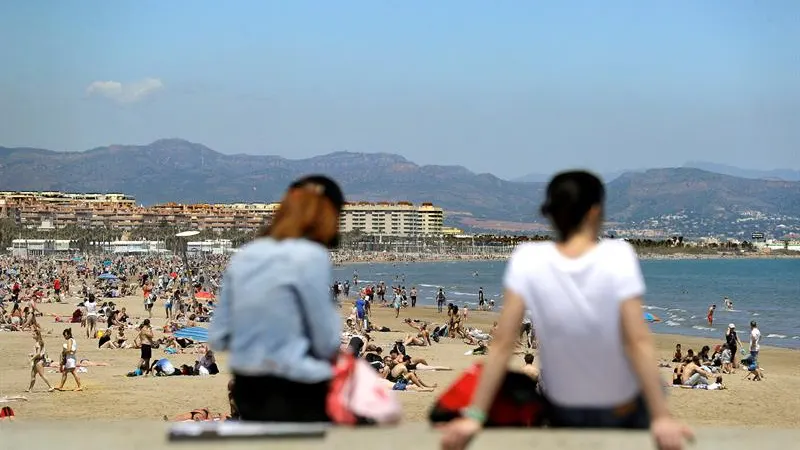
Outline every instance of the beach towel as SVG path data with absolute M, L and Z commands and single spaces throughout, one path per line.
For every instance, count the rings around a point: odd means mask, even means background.
M 515 372 L 508 372 L 487 415 L 486 427 L 529 427 L 542 426 L 544 419 L 545 402 L 537 390 L 537 383 L 526 375 Z M 439 398 L 430 411 L 429 420 L 433 423 L 443 423 L 461 417 L 461 412 L 470 405 L 483 368 L 482 364 L 474 364 L 461 375 Z
M 326 410 L 332 421 L 337 424 L 344 425 L 395 424 L 401 419 L 402 413 L 400 404 L 392 391 L 387 390 L 384 381 L 365 360 L 355 357 L 349 353 L 343 353 L 338 357 L 326 402 Z

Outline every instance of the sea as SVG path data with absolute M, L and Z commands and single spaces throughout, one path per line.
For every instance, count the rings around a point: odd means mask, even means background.
M 729 323 L 735 324 L 742 340 L 746 340 L 750 320 L 756 320 L 762 333 L 762 344 L 773 346 L 800 349 L 800 258 L 781 259 L 742 259 L 642 260 L 642 269 L 647 285 L 644 308 L 662 320 L 652 324 L 651 331 L 658 333 L 678 334 L 721 339 Z M 477 291 L 482 287 L 487 299 L 494 299 L 498 308 L 502 306 L 501 283 L 506 261 L 460 261 L 454 262 L 397 263 L 363 263 L 334 267 L 334 278 L 341 281 L 351 280 L 356 273 L 360 283 L 375 283 L 383 281 L 388 285 L 416 286 L 419 293 L 418 305 L 435 305 L 434 296 L 440 286 L 446 292 L 448 301 L 474 308 L 477 304 Z M 717 305 L 713 326 L 709 326 L 706 319 L 707 310 L 712 303 Z M 727 295 L 734 303 L 733 310 L 726 310 L 723 299 Z

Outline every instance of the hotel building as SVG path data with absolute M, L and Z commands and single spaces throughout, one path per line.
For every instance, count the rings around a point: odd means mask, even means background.
M 401 237 L 426 236 L 438 236 L 442 234 L 444 214 L 442 208 L 436 207 L 430 203 L 423 203 L 417 206 L 409 202 L 399 202 L 395 203 L 381 202 L 377 203 L 358 202 L 349 203 L 344 206 L 340 220 L 340 228 L 342 232 L 351 232 L 358 231 L 366 234 L 375 235 Z

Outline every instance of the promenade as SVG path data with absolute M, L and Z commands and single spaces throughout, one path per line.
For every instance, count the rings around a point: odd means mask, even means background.
M 62 421 L 56 422 L 32 421 L 0 424 L 0 447 L 9 449 L 22 448 L 36 449 L 55 448 L 62 450 L 88 450 L 106 448 L 122 450 L 147 448 L 151 450 L 188 448 L 197 449 L 327 449 L 380 448 L 385 450 L 438 449 L 439 434 L 424 424 L 410 424 L 393 428 L 331 429 L 323 439 L 276 439 L 168 442 L 167 434 L 170 424 L 157 422 L 136 422 Z M 654 448 L 648 433 L 611 431 L 499 430 L 483 432 L 469 448 L 493 450 L 500 448 L 512 449 L 639 450 Z M 800 437 L 800 430 L 700 428 L 696 430 L 697 441 L 688 448 L 696 450 L 751 450 L 755 448 L 764 450 L 797 448 Z

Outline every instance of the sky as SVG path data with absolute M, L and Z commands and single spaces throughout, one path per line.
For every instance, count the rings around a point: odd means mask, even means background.
M 225 153 L 272 154 L 296 159 L 337 151 L 397 153 L 419 164 L 454 164 L 506 178 L 578 167 L 605 172 L 634 168 L 679 166 L 687 161 L 701 160 L 759 169 L 800 168 L 800 0 L 559 1 L 501 0 L 380 1 L 376 0 L 145 1 L 40 1 L 0 2 L 0 145 L 79 151 L 110 144 L 145 144 L 161 138 L 183 138 Z

